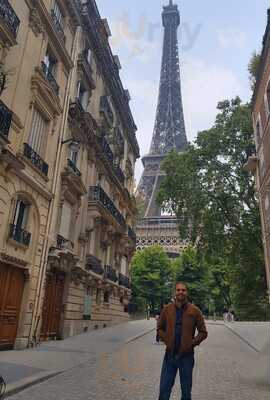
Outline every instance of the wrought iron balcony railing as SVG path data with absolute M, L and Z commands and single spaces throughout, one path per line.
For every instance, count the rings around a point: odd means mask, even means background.
M 109 123 L 109 124 L 113 125 L 114 119 L 114 117 L 112 109 L 108 99 L 108 96 L 102 96 L 100 99 L 100 111 L 105 114 L 106 117 Z
M 103 206 L 113 217 L 120 225 L 124 227 L 126 226 L 125 219 L 123 216 L 116 207 L 114 203 L 100 186 L 91 186 L 89 189 L 89 201 L 96 201 L 100 202 Z
M 128 227 L 128 236 L 132 241 L 136 242 L 136 234 L 133 229 L 129 226 Z
M 56 94 L 59 95 L 59 85 L 57 83 L 55 78 L 52 73 L 44 62 L 42 60 L 41 65 L 41 67 L 44 75 L 46 79 L 49 83 Z
M 68 167 L 73 171 L 76 176 L 81 177 L 81 173 L 80 171 L 75 164 L 71 159 L 68 159 L 67 162 Z
M 26 246 L 28 246 L 30 245 L 31 237 L 31 233 L 30 233 L 23 229 L 19 226 L 12 224 L 10 224 L 9 238 L 17 242 Z
M 51 10 L 51 16 L 55 30 L 56 31 L 58 35 L 60 40 L 65 44 L 65 40 L 66 40 L 63 28 L 54 11 L 55 10 Z
M 108 265 L 106 265 L 105 268 L 104 278 L 109 280 L 113 282 L 117 282 L 118 280 L 118 278 L 116 272 L 114 268 Z
M 86 265 L 86 269 L 91 271 L 99 275 L 103 275 L 104 274 L 104 270 L 101 264 L 101 261 L 95 257 L 91 255 L 88 255 L 87 258 Z
M 101 136 L 103 137 L 99 137 L 99 139 L 98 139 L 103 152 L 107 159 L 112 163 L 114 158 L 113 153 L 105 137 L 106 136 Z
M 29 144 L 25 143 L 24 144 L 24 156 L 30 160 L 32 164 L 40 170 L 43 174 L 47 176 L 49 167 L 47 163 L 43 161 L 41 157 L 33 150 Z
M 122 286 L 126 287 L 126 288 L 130 289 L 130 281 L 128 277 L 120 273 L 119 274 L 119 285 Z
M 12 113 L 6 105 L 0 100 L 0 134 L 6 137 L 7 138 L 9 134 L 10 127 L 12 118 Z
M 5 23 L 8 27 L 15 39 L 17 36 L 20 24 L 20 21 L 14 10 L 10 4 L 8 0 L 0 0 L 0 17 Z
M 125 176 L 122 170 L 119 166 L 116 166 L 115 169 L 115 173 L 118 178 L 123 185 L 125 181 Z

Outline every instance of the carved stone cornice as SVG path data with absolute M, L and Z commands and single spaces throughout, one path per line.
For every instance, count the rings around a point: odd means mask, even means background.
M 1 261 L 2 261 L 8 264 L 11 264 L 17 267 L 25 269 L 28 265 L 29 263 L 25 260 L 12 256 L 4 252 L 2 252 L 1 254 L 0 252 L 0 257 Z

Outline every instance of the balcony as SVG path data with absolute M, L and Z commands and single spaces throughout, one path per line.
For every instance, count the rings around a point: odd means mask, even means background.
M 113 159 L 114 159 L 113 153 L 105 137 L 106 136 L 103 136 L 98 138 L 99 143 L 102 149 L 102 151 L 105 156 L 110 163 L 113 163 Z
M 13 225 L 15 224 L 10 224 L 9 237 L 11 239 L 25 246 L 29 246 L 30 245 L 31 237 L 31 233 L 30 233 L 23 229 L 19 226 Z
M 114 122 L 114 117 L 112 109 L 109 101 L 108 96 L 102 96 L 100 99 L 100 111 L 104 116 L 109 125 L 112 126 Z
M 87 258 L 86 265 L 86 269 L 95 273 L 95 274 L 103 276 L 104 272 L 104 270 L 101 264 L 101 261 L 95 257 L 91 255 L 88 255 Z
M 105 271 L 104 278 L 116 283 L 118 280 L 118 279 L 115 269 L 108 265 L 105 266 Z
M 0 0 L 0 18 L 1 22 L 5 22 L 4 23 L 10 32 L 14 39 L 16 39 L 18 32 L 20 24 L 20 21 L 14 10 L 10 4 L 8 0 Z
M 6 105 L 0 100 L 0 135 L 2 135 L 5 139 L 9 139 L 8 138 L 12 117 L 12 113 Z
M 56 15 L 54 12 L 54 10 L 51 10 L 51 16 L 54 27 L 55 30 L 60 40 L 64 45 L 66 40 L 63 28 Z
M 41 157 L 33 150 L 29 144 L 25 143 L 24 144 L 24 151 L 23 153 L 26 158 L 29 159 L 32 164 L 42 172 L 42 174 L 46 175 L 47 177 L 49 167 L 47 163 L 43 161 Z
M 128 235 L 129 239 L 130 239 L 134 242 L 136 242 L 136 234 L 133 229 L 129 226 L 128 227 Z
M 124 275 L 120 273 L 119 274 L 119 285 L 124 287 L 128 289 L 130 289 L 131 288 L 130 283 L 130 282 L 129 278 Z
M 70 168 L 75 175 L 79 177 L 81 177 L 81 173 L 79 169 L 76 166 L 74 162 L 70 159 L 68 159 L 67 162 L 68 168 Z
M 53 90 L 58 97 L 59 94 L 59 86 L 56 81 L 55 78 L 52 73 L 44 62 L 41 62 L 41 67 L 43 74 L 45 78 L 51 86 Z
M 126 225 L 124 217 L 122 215 L 116 207 L 114 203 L 100 186 L 93 186 L 89 188 L 89 202 L 98 202 L 111 216 L 117 223 L 123 227 L 127 226 Z

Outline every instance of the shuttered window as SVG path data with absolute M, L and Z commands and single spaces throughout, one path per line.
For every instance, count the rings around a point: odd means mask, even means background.
M 46 121 L 38 110 L 34 109 L 31 128 L 28 140 L 28 143 L 35 152 L 41 156 L 44 156 L 46 143 L 47 141 L 47 125 L 48 125 L 47 121 Z

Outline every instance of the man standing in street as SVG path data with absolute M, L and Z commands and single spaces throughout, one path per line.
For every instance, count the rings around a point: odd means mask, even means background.
M 192 379 L 194 364 L 194 347 L 198 345 L 207 338 L 207 332 L 204 319 L 200 310 L 194 305 L 188 302 L 188 290 L 186 284 L 178 281 L 175 288 L 175 303 L 165 306 L 161 314 L 158 326 L 158 334 L 161 339 L 166 345 L 166 351 L 163 363 L 160 382 L 160 391 L 159 400 L 169 400 L 177 372 L 179 370 L 182 395 L 182 400 L 191 400 L 192 384 Z M 195 337 L 196 328 L 198 332 Z

